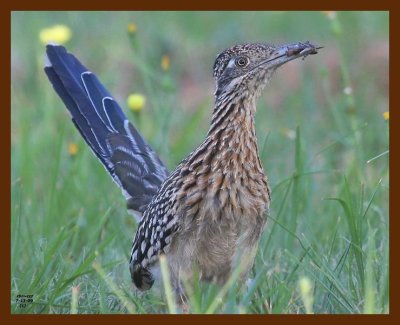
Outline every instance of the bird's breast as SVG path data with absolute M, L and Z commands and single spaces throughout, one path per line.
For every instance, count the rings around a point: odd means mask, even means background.
M 256 248 L 266 220 L 266 210 L 268 210 L 270 198 L 268 183 L 259 159 L 254 128 L 252 120 L 244 118 L 239 126 L 231 125 L 209 136 L 206 140 L 182 165 L 177 177 L 176 214 L 179 224 L 179 231 L 171 246 L 171 256 L 173 268 L 184 269 L 196 264 L 204 280 L 215 280 L 222 283 L 226 280 L 237 260 L 238 254 L 249 257 L 247 267 L 251 266 L 253 261 Z

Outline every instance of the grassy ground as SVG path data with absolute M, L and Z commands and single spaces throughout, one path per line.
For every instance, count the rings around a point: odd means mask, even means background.
M 235 43 L 255 41 L 266 41 L 279 43 L 309 40 L 325 47 L 319 54 L 287 65 L 278 72 L 258 103 L 257 131 L 262 161 L 271 183 L 273 200 L 268 226 L 262 238 L 248 289 L 238 293 L 234 285 L 222 289 L 202 284 L 194 290 L 191 301 L 192 312 L 227 313 L 389 313 L 388 256 L 388 205 L 389 183 L 388 152 L 388 122 L 382 115 L 388 108 L 388 14 L 380 12 L 323 13 L 319 12 L 170 12 L 166 13 L 70 12 L 14 12 L 12 16 L 12 189 L 11 218 L 12 244 L 12 305 L 12 313 L 161 313 L 174 311 L 166 302 L 164 286 L 142 295 L 135 291 L 131 283 L 127 262 L 136 225 L 125 209 L 125 202 L 119 190 L 90 152 L 69 120 L 68 114 L 42 71 L 44 47 L 38 37 L 40 30 L 55 24 L 66 24 L 74 33 L 66 46 L 95 72 L 124 107 L 126 113 L 171 169 L 202 141 L 208 129 L 213 101 L 212 63 L 219 51 Z M 144 110 L 136 115 L 126 108 L 126 97 L 135 91 L 147 97 Z M 33 294 L 33 302 L 25 305 L 16 302 L 17 294 Z M 164 71 L 160 63 L 163 55 L 169 55 L 171 65 Z M 128 35 L 127 27 L 131 21 L 137 25 L 136 33 Z

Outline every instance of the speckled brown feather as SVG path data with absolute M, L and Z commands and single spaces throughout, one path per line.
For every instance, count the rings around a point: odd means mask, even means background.
M 176 213 L 185 217 L 180 219 L 179 232 L 174 239 L 173 247 L 179 263 L 172 265 L 175 274 L 183 273 L 190 277 L 191 268 L 194 264 L 200 272 L 201 279 L 216 282 L 221 284 L 226 281 L 235 265 L 239 253 L 247 255 L 255 251 L 260 234 L 263 229 L 270 200 L 270 190 L 259 159 L 254 126 L 254 112 L 245 101 L 239 101 L 232 112 L 232 118 L 227 120 L 216 130 L 209 134 L 208 140 L 198 150 L 199 154 L 192 156 L 182 165 L 179 184 L 182 184 L 177 192 L 178 209 Z M 250 266 L 251 260 L 245 269 L 244 275 Z
M 157 265 L 159 254 L 165 254 L 169 265 L 172 282 L 176 292 L 182 295 L 181 284 L 182 278 L 191 279 L 195 269 L 201 280 L 215 282 L 219 284 L 225 283 L 240 262 L 242 268 L 240 276 L 245 277 L 253 263 L 259 239 L 264 228 L 271 198 L 269 186 L 259 158 L 255 128 L 256 100 L 278 66 L 292 59 L 314 53 L 316 48 L 308 43 L 297 43 L 280 47 L 262 44 L 248 44 L 236 46 L 225 51 L 218 56 L 214 67 L 214 76 L 216 80 L 216 100 L 210 128 L 206 138 L 200 146 L 178 165 L 165 181 L 145 212 L 134 239 L 131 258 L 131 269 L 132 279 L 139 289 L 146 290 L 153 284 L 152 273 Z M 147 281 L 143 281 L 142 276 L 148 276 Z
M 237 45 L 222 52 L 216 59 L 213 71 L 216 84 L 214 109 L 208 134 L 203 143 L 178 165 L 170 175 L 157 155 L 128 120 L 120 107 L 96 76 L 62 46 L 48 45 L 45 71 L 58 94 L 71 114 L 73 122 L 89 146 L 120 188 L 127 199 L 128 209 L 143 213 L 133 241 L 130 262 L 131 278 L 138 289 L 147 291 L 153 284 L 155 279 L 154 272 L 161 254 L 165 255 L 169 265 L 175 291 L 182 297 L 181 281 L 185 277 L 191 280 L 194 269 L 199 273 L 201 279 L 222 284 L 229 278 L 233 271 L 240 263 L 242 278 L 246 275 L 253 262 L 259 239 L 264 228 L 270 201 L 270 190 L 258 154 L 254 122 L 256 109 L 256 100 L 276 69 L 291 60 L 317 53 L 318 48 L 308 42 L 277 46 L 257 43 Z

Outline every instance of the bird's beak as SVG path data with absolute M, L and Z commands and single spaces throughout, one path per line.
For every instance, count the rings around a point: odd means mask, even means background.
M 304 58 L 309 55 L 316 54 L 318 53 L 317 50 L 323 47 L 317 47 L 309 42 L 308 41 L 304 43 L 298 42 L 300 43 L 289 44 L 276 47 L 275 51 L 270 55 L 268 59 L 263 62 L 262 64 L 269 68 L 274 67 L 278 67 L 285 63 L 290 61 L 301 57 Z

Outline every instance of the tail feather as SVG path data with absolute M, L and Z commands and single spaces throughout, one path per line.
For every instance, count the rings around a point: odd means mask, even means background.
M 141 212 L 145 210 L 148 204 L 168 175 L 167 169 L 157 155 L 144 140 L 136 129 L 128 120 L 120 107 L 96 76 L 80 63 L 78 59 L 66 51 L 64 47 L 55 45 L 47 45 L 47 62 L 45 71 L 56 92 L 60 97 L 71 114 L 73 122 L 86 142 L 122 190 L 128 202 L 128 208 Z

